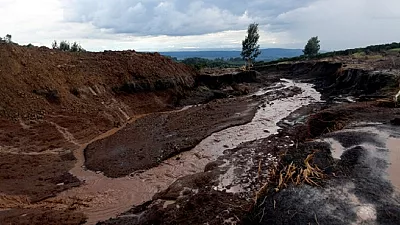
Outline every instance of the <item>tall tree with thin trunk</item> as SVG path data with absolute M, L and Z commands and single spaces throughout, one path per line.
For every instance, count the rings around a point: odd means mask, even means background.
M 247 62 L 247 66 L 245 67 L 251 67 L 253 61 L 261 54 L 260 47 L 258 44 L 259 36 L 260 38 L 258 31 L 258 24 L 254 23 L 249 25 L 247 32 L 247 36 L 245 38 L 242 42 L 242 50 L 241 55 L 243 59 Z
M 304 55 L 309 56 L 314 56 L 318 54 L 320 49 L 320 39 L 319 41 L 318 36 L 317 36 L 309 39 L 303 51 Z

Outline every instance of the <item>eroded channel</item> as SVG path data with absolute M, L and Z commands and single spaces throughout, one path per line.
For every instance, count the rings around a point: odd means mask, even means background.
M 187 175 L 202 172 L 206 164 L 213 161 L 223 154 L 226 149 L 234 148 L 241 143 L 267 137 L 276 132 L 280 128 L 275 124 L 290 114 L 290 113 L 303 106 L 320 100 L 320 94 L 313 88 L 311 84 L 302 83 L 298 83 L 288 80 L 282 80 L 282 85 L 272 90 L 261 91 L 256 94 L 261 95 L 279 89 L 292 86 L 296 86 L 302 89 L 302 93 L 292 97 L 265 102 L 263 106 L 259 108 L 255 116 L 251 122 L 245 125 L 232 127 L 213 134 L 208 137 L 191 150 L 183 153 L 178 156 L 179 160 L 174 157 L 164 161 L 158 166 L 145 171 L 141 171 L 122 178 L 110 178 L 103 175 L 102 173 L 86 170 L 84 166 L 85 159 L 83 152 L 87 144 L 82 146 L 77 150 L 74 153 L 78 161 L 75 166 L 70 172 L 84 182 L 84 185 L 71 189 L 60 194 L 51 201 L 65 201 L 65 199 L 78 199 L 82 203 L 77 208 L 88 216 L 87 224 L 94 224 L 99 221 L 114 217 L 130 208 L 134 205 L 140 204 L 151 199 L 154 194 L 165 189 L 170 185 L 178 178 Z M 94 141 L 113 135 L 119 129 L 114 129 L 98 137 Z

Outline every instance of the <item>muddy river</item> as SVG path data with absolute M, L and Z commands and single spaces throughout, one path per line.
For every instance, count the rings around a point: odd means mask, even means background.
M 136 172 L 121 178 L 109 178 L 98 172 L 86 170 L 84 166 L 84 158 L 83 151 L 87 144 L 81 146 L 74 153 L 78 161 L 75 166 L 70 172 L 84 182 L 82 186 L 68 190 L 58 195 L 53 201 L 69 199 L 79 200 L 79 210 L 88 216 L 87 224 L 91 224 L 114 217 L 136 205 L 140 204 L 151 199 L 154 194 L 165 189 L 180 177 L 204 171 L 205 165 L 223 155 L 225 150 L 235 148 L 242 143 L 268 137 L 268 136 L 277 132 L 279 128 L 276 124 L 298 108 L 320 100 L 320 95 L 311 84 L 295 82 L 283 79 L 281 83 L 271 88 L 259 91 L 255 94 L 261 96 L 266 93 L 292 86 L 300 87 L 304 92 L 292 97 L 270 101 L 261 101 L 259 109 L 251 122 L 244 125 L 232 127 L 213 134 L 206 138 L 193 149 L 164 161 L 158 166 L 145 171 Z M 398 175 L 400 158 L 400 133 L 388 125 L 378 124 L 353 124 L 344 130 L 332 133 L 319 140 L 330 143 L 333 157 L 338 159 L 346 150 L 360 145 L 368 152 L 369 158 L 376 158 L 384 160 L 386 165 L 383 169 L 388 178 L 396 188 L 400 188 L 400 180 Z M 228 178 L 222 177 L 220 186 L 231 186 L 228 171 Z M 98 137 L 94 141 L 113 135 L 118 129 L 114 129 Z M 232 187 L 233 192 L 241 192 L 239 187 Z M 358 139 L 352 140 L 355 132 Z M 344 134 L 349 134 L 348 139 Z
M 176 157 L 166 160 L 158 166 L 145 171 L 137 172 L 121 178 L 109 178 L 98 172 L 86 170 L 84 166 L 84 158 L 83 151 L 88 143 L 81 146 L 74 153 L 78 161 L 70 173 L 77 177 L 85 183 L 82 186 L 63 192 L 50 201 L 64 201 L 72 199 L 79 202 L 79 210 L 86 214 L 88 218 L 87 224 L 91 224 L 114 217 L 136 205 L 140 204 L 151 199 L 154 194 L 165 189 L 170 185 L 178 178 L 187 175 L 202 172 L 206 164 L 213 161 L 227 149 L 234 148 L 241 143 L 267 137 L 271 134 L 276 133 L 279 127 L 275 124 L 300 107 L 320 100 L 320 94 L 313 88 L 311 84 L 302 83 L 298 83 L 288 80 L 282 80 L 282 82 L 271 89 L 261 90 L 255 95 L 262 95 L 275 90 L 292 86 L 296 86 L 302 88 L 303 92 L 293 97 L 281 99 L 265 103 L 264 107 L 260 107 L 252 121 L 244 125 L 229 128 L 213 134 L 202 141 L 195 148 L 179 155 L 180 160 L 176 160 Z M 92 142 L 114 134 L 119 128 L 110 131 L 96 138 Z

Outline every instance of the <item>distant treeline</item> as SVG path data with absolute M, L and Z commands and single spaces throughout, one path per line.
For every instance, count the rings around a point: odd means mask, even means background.
M 275 64 L 280 62 L 297 61 L 311 59 L 319 59 L 332 57 L 337 56 L 347 56 L 352 55 L 358 53 L 363 53 L 367 55 L 375 53 L 382 53 L 389 50 L 394 49 L 399 49 L 400 51 L 400 43 L 394 42 L 390 44 L 373 45 L 362 48 L 357 48 L 342 50 L 323 53 L 318 54 L 314 56 L 306 56 L 304 55 L 296 57 L 286 58 L 281 58 L 277 60 L 266 62 L 256 62 L 256 65 L 268 65 Z
M 244 66 L 245 62 L 242 58 L 238 57 L 233 58 L 226 58 L 226 59 L 222 57 L 220 58 L 211 59 L 199 58 L 201 57 L 188 58 L 181 60 L 179 60 L 175 57 L 168 57 L 170 58 L 177 62 L 180 62 L 193 67 L 198 70 L 204 68 L 226 68 L 239 67 Z

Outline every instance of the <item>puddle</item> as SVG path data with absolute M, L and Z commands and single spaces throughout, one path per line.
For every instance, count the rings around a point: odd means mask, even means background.
M 396 138 L 392 137 L 387 140 L 387 148 L 389 149 L 390 159 L 389 161 L 390 163 L 388 170 L 389 177 L 394 187 L 395 186 L 400 192 L 400 174 L 399 176 L 400 170 L 400 138 Z
M 79 199 L 86 204 L 78 209 L 89 217 L 87 224 L 93 224 L 116 216 L 121 213 L 126 211 L 134 205 L 138 205 L 151 199 L 154 194 L 165 189 L 174 182 L 177 178 L 203 171 L 206 164 L 216 159 L 223 154 L 223 151 L 229 148 L 234 148 L 241 143 L 267 137 L 278 130 L 276 123 L 300 107 L 320 100 L 320 94 L 313 88 L 311 84 L 297 83 L 287 80 L 282 80 L 282 85 L 275 87 L 279 89 L 295 85 L 303 89 L 303 93 L 293 97 L 272 101 L 264 108 L 259 109 L 251 122 L 245 125 L 230 128 L 213 134 L 205 139 L 194 148 L 175 157 L 166 160 L 158 166 L 140 173 L 134 173 L 129 176 L 120 178 L 109 178 L 100 173 L 92 171 L 85 170 L 84 165 L 84 158 L 83 151 L 86 145 L 80 147 L 74 154 L 78 161 L 70 173 L 86 183 L 79 187 L 68 190 L 58 195 L 55 199 Z M 109 131 L 92 141 L 104 138 L 113 134 L 121 128 Z M 261 95 L 274 90 L 268 90 L 257 94 Z M 237 192 L 242 189 L 234 187 Z
M 331 146 L 331 151 L 332 157 L 336 159 L 340 159 L 341 156 L 346 149 L 344 148 L 340 142 L 332 138 L 327 138 L 322 140 L 327 143 Z

